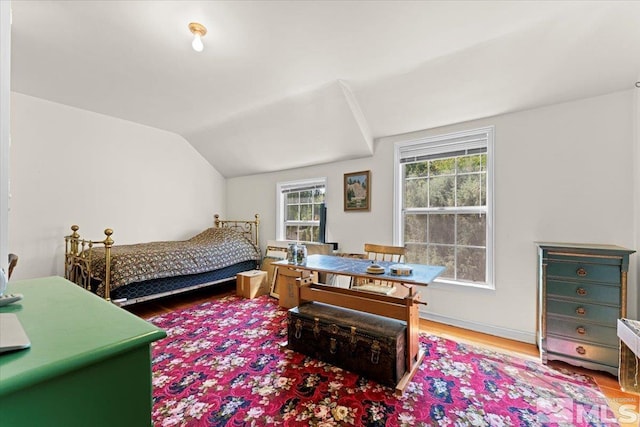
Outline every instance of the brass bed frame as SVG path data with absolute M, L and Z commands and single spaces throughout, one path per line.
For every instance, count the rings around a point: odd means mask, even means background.
M 88 290 L 92 290 L 92 280 L 104 281 L 104 300 L 111 301 L 110 291 L 111 271 L 111 250 L 115 242 L 112 237 L 113 230 L 109 228 L 104 230 L 105 240 L 95 241 L 82 238 L 78 232 L 79 225 L 71 225 L 72 234 L 65 236 L 65 278 Z M 259 215 L 255 213 L 255 220 L 221 220 L 218 214 L 214 214 L 214 228 L 229 228 L 240 232 L 252 242 L 260 254 L 259 237 Z M 127 305 L 208 286 L 229 280 L 230 277 L 218 280 L 212 281 L 175 290 L 141 297 L 131 301 L 112 301 L 120 305 Z M 93 249 L 96 245 L 105 247 L 105 270 L 104 279 L 92 275 L 91 267 L 93 254 Z M 255 262 L 260 264 L 260 259 Z

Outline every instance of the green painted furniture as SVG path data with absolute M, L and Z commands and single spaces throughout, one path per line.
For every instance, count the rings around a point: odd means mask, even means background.
M 538 242 L 538 302 L 537 341 L 542 361 L 557 360 L 591 369 L 605 371 L 617 376 L 619 360 L 619 345 L 616 327 L 617 318 L 626 317 L 627 275 L 630 255 L 635 251 L 612 245 L 593 245 Z
M 0 313 L 12 312 L 16 314 L 31 342 L 31 348 L 14 352 L 0 354 L 0 425 L 15 427 L 45 426 L 49 427 L 150 426 L 152 402 L 151 365 L 150 343 L 166 336 L 164 331 L 60 277 L 50 277 L 10 283 L 8 293 L 22 293 L 24 299 L 12 305 L 0 307 Z

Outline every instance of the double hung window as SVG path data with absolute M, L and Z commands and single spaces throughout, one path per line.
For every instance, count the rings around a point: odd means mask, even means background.
M 326 186 L 326 178 L 316 178 L 312 179 L 278 183 L 277 187 L 278 209 L 276 233 L 279 240 L 289 240 L 307 242 L 320 242 L 320 229 L 321 211 L 324 207 Z
M 394 240 L 407 248 L 407 262 L 446 266 L 446 270 L 437 281 L 493 288 L 493 126 L 468 131 L 430 137 L 418 140 L 395 143 L 395 183 Z

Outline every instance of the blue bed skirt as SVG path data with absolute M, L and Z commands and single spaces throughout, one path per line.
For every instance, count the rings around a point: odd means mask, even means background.
M 211 286 L 229 281 L 235 279 L 236 274 L 256 268 L 256 260 L 249 260 L 226 267 L 218 270 L 207 272 L 182 276 L 147 280 L 147 281 L 138 282 L 119 287 L 111 292 L 111 300 L 115 301 L 122 300 L 150 299 L 154 295 L 168 293 L 174 293 L 183 289 L 196 287 L 203 284 L 212 283 Z

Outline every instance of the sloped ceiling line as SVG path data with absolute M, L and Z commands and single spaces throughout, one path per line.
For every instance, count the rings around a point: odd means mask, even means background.
M 309 91 L 282 99 L 276 102 L 236 116 L 225 122 L 185 137 L 225 178 L 245 175 L 248 170 L 259 173 L 295 168 L 369 156 L 373 155 L 373 144 L 368 124 L 354 96 L 344 83 L 337 80 Z
M 338 83 L 341 87 L 345 96 L 345 98 L 353 114 L 355 120 L 358 125 L 365 140 L 368 144 L 372 155 L 373 153 L 373 138 L 369 124 L 354 94 L 345 81 L 338 79 Z

